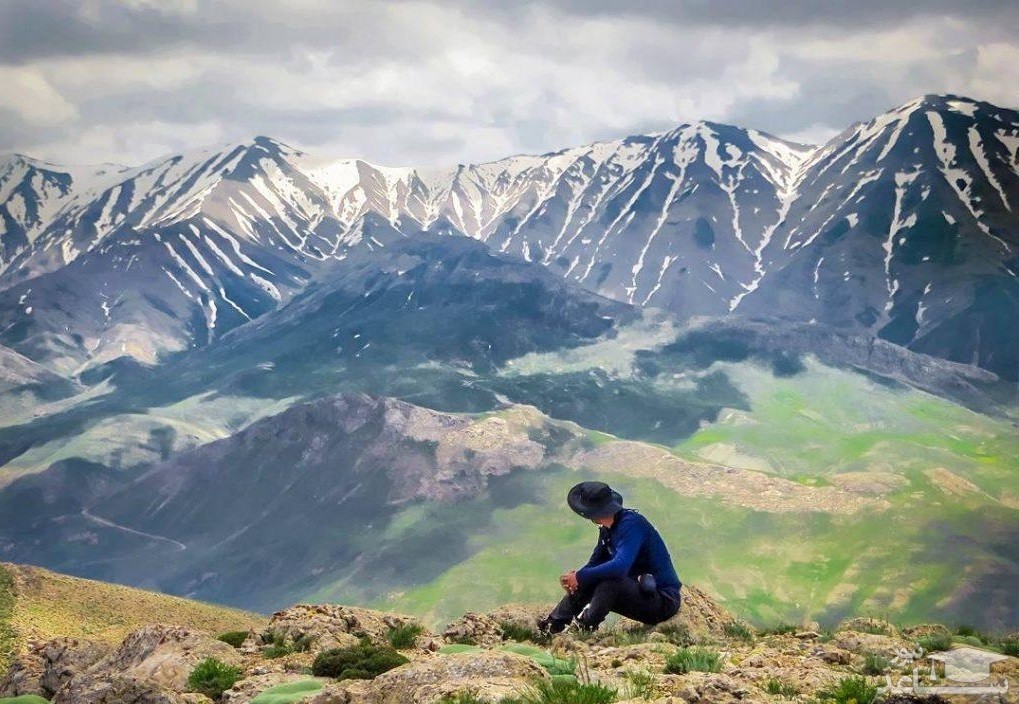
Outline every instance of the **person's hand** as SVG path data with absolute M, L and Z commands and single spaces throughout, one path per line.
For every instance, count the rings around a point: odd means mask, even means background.
M 575 592 L 579 585 L 577 579 L 575 570 L 571 570 L 560 576 L 560 583 L 564 590 L 571 594 Z

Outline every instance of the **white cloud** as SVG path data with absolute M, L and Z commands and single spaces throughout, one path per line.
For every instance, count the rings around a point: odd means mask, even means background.
M 977 54 L 977 65 L 969 86 L 970 92 L 981 98 L 1000 105 L 1014 107 L 1019 106 L 1019 44 L 994 43 L 979 47 Z
M 0 149 L 15 148 L 57 160 L 119 160 L 138 163 L 183 146 L 267 134 L 312 151 L 335 150 L 335 156 L 359 156 L 385 164 L 439 165 L 496 158 L 512 153 L 548 150 L 703 119 L 730 121 L 807 141 L 817 141 L 873 114 L 848 114 L 844 106 L 877 112 L 926 92 L 959 92 L 1009 105 L 1019 103 L 1019 50 L 1013 41 L 992 42 L 980 21 L 937 16 L 859 28 L 761 28 L 748 24 L 689 24 L 645 16 L 602 13 L 580 15 L 535 3 L 492 12 L 477 6 L 427 3 L 338 3 L 321 0 L 202 6 L 191 1 L 123 0 L 122 5 L 142 16 L 161 15 L 201 33 L 195 42 L 169 40 L 143 50 L 102 50 L 34 59 L 16 67 L 0 67 L 0 79 L 16 87 L 0 96 L 0 105 L 14 111 L 22 122 L 7 130 L 0 120 Z M 223 26 L 223 42 L 209 41 L 209 31 Z
M 32 67 L 9 67 L 0 65 L 0 107 L 10 109 L 26 122 L 48 126 L 60 124 L 74 119 L 78 113 L 76 108 L 57 91 L 40 71 Z

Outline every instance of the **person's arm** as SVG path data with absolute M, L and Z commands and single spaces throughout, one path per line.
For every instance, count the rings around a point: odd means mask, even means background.
M 638 554 L 645 537 L 643 528 L 639 521 L 625 519 L 620 523 L 616 536 L 616 550 L 611 559 L 597 564 L 589 564 L 576 572 L 577 580 L 581 585 L 593 581 L 623 577 L 627 575 Z
M 585 567 L 588 567 L 600 564 L 608 560 L 610 556 L 601 539 L 601 535 L 599 533 L 599 539 L 588 562 L 586 563 Z

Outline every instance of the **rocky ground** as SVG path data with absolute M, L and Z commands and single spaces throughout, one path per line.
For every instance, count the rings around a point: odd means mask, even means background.
M 616 691 L 615 702 L 673 704 L 727 704 L 737 702 L 813 702 L 843 678 L 865 675 L 872 684 L 884 683 L 876 664 L 896 678 L 913 668 L 890 663 L 897 656 L 916 649 L 917 639 L 934 634 L 950 635 L 942 625 L 902 629 L 874 619 L 850 619 L 833 631 L 823 631 L 814 623 L 759 633 L 740 622 L 698 588 L 686 586 L 681 614 L 651 630 L 623 619 L 593 634 L 566 633 L 528 646 L 517 645 L 548 605 L 509 605 L 487 614 L 465 614 L 438 633 L 416 628 L 399 651 L 409 661 L 370 680 L 315 678 L 310 668 L 318 653 L 368 642 L 387 645 L 396 633 L 417 625 L 412 617 L 338 605 L 299 605 L 273 614 L 263 628 L 248 630 L 237 647 L 193 629 L 167 624 L 152 624 L 131 632 L 118 647 L 74 637 L 31 642 L 16 658 L 0 685 L 0 699 L 34 693 L 56 704 L 209 704 L 207 695 L 188 691 L 188 676 L 199 662 L 211 657 L 239 669 L 239 679 L 217 700 L 224 704 L 302 701 L 311 704 L 438 704 L 442 702 L 498 702 L 554 677 L 547 662 L 566 663 L 579 683 L 598 683 Z M 667 672 L 667 663 L 687 647 L 718 656 L 718 671 Z M 1019 658 L 1005 657 L 991 665 L 992 678 L 1019 684 Z M 899 694 L 888 701 L 942 701 L 932 694 L 923 698 Z M 1014 691 L 989 696 L 995 701 L 1018 701 Z M 924 673 L 932 663 L 926 656 L 917 664 Z M 975 636 L 967 636 L 953 647 L 972 643 Z

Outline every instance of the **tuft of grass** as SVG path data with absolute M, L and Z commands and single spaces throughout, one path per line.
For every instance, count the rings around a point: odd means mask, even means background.
M 305 634 L 293 640 L 288 640 L 285 634 L 271 631 L 266 631 L 262 634 L 263 640 L 271 641 L 271 644 L 262 650 L 262 655 L 267 658 L 274 659 L 288 655 L 297 652 L 306 652 L 310 651 L 313 641 L 313 637 L 309 634 Z
M 787 635 L 796 633 L 799 630 L 797 626 L 789 623 L 780 623 L 768 627 L 760 631 L 761 636 L 774 635 Z
M 689 632 L 689 628 L 684 624 L 667 624 L 658 627 L 657 631 L 665 636 L 670 643 L 683 647 L 693 644 L 693 639 Z
M 551 639 L 538 632 L 536 628 L 530 628 L 508 621 L 500 622 L 500 627 L 502 634 L 504 640 L 510 640 L 518 642 L 525 642 L 544 643 Z
M 627 698 L 639 698 L 648 701 L 655 699 L 659 694 L 661 690 L 658 683 L 657 675 L 653 672 L 647 669 L 627 671 L 624 676 L 627 682 Z
M 735 621 L 725 624 L 723 631 L 726 636 L 730 638 L 748 642 L 753 640 L 753 633 L 750 627 L 745 623 L 741 621 Z
M 891 663 L 890 659 L 880 653 L 874 652 L 866 652 L 865 659 L 861 670 L 864 675 L 876 676 L 883 674 L 891 667 Z
M 405 649 L 413 647 L 416 639 L 420 635 L 424 632 L 424 628 L 420 625 L 415 623 L 406 623 L 390 628 L 387 634 L 387 639 L 394 649 Z
M 0 704 L 49 704 L 49 700 L 37 695 L 31 694 L 26 694 L 13 697 L 0 697 Z
M 363 639 L 357 646 L 331 649 L 318 654 L 313 662 L 312 671 L 315 676 L 335 678 L 339 680 L 350 679 L 371 679 L 384 672 L 407 663 L 408 659 L 389 646 L 374 645 L 367 639 Z
M 721 668 L 721 657 L 719 653 L 706 648 L 694 646 L 681 649 L 667 658 L 665 665 L 665 672 L 672 674 L 682 674 L 693 671 L 714 672 L 719 672 Z
M 618 691 L 604 685 L 591 683 L 581 683 L 574 680 L 559 678 L 550 679 L 536 682 L 520 695 L 503 699 L 501 704 L 610 704 L 618 698 Z
M 896 630 L 887 617 L 882 618 L 874 617 L 854 619 L 853 630 L 863 633 L 875 635 L 887 635 L 894 634 Z
M 236 648 L 240 647 L 246 639 L 249 633 L 248 631 L 242 631 L 241 630 L 224 632 L 217 636 L 217 639 L 226 643 Z
M 866 678 L 862 677 L 847 677 L 840 679 L 838 683 L 818 691 L 818 698 L 822 701 L 830 701 L 836 704 L 873 704 L 877 694 L 877 687 L 868 684 Z
M 943 632 L 935 632 L 920 636 L 917 640 L 917 644 L 924 649 L 925 652 L 933 652 L 946 651 L 950 649 L 953 641 L 951 634 Z
M 207 658 L 198 664 L 189 675 L 187 683 L 189 691 L 203 694 L 214 700 L 219 699 L 224 691 L 231 688 L 241 676 L 241 669 L 224 663 L 216 658 Z
M 776 678 L 769 678 L 765 684 L 765 690 L 768 694 L 790 698 L 795 697 L 799 694 L 798 688 L 792 685 L 787 684 Z

